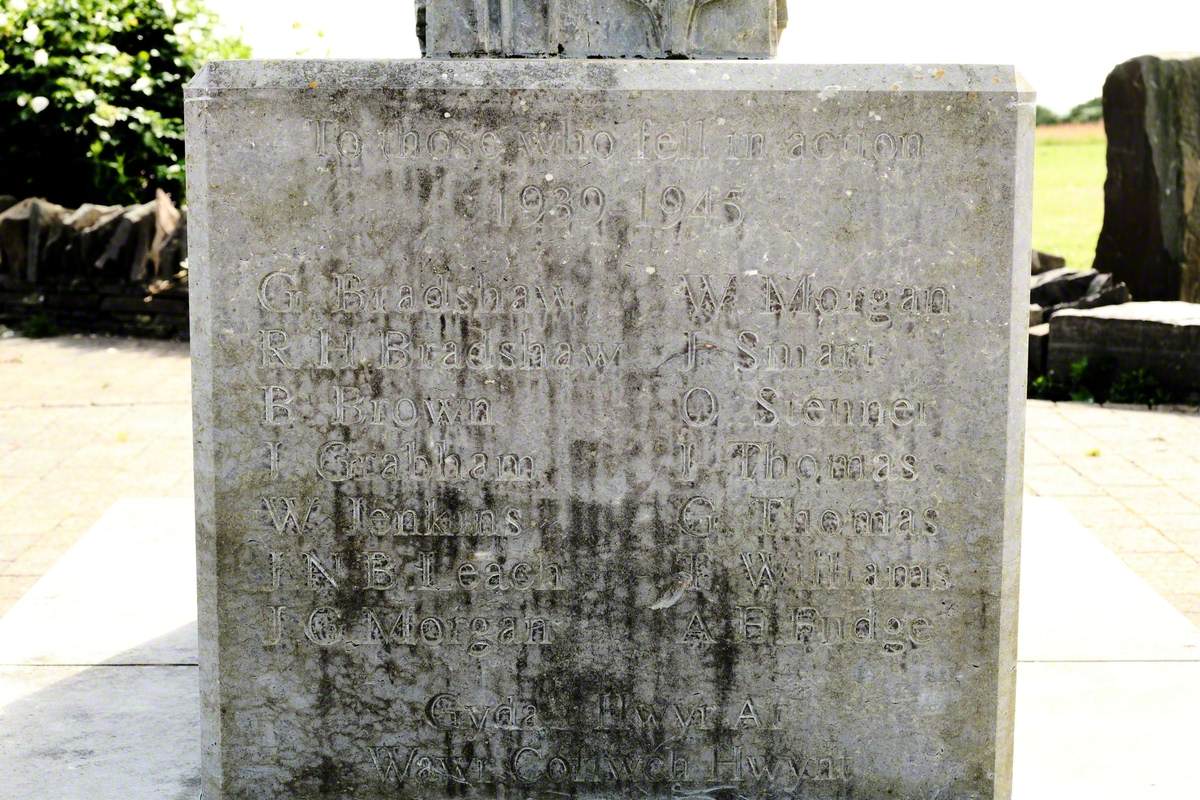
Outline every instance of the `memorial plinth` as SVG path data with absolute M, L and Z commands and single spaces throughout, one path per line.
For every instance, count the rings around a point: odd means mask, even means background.
M 1031 191 L 1032 98 L 1007 67 L 814 67 L 760 62 L 481 61 L 212 63 L 188 88 L 187 101 L 205 799 L 452 797 L 977 798 L 1009 796 Z

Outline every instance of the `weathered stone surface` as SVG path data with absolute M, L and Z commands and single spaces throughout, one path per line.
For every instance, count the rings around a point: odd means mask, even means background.
M 1044 323 L 1045 309 L 1040 305 L 1032 303 L 1029 306 L 1029 312 L 1028 323 L 1030 327 Z
M 1105 128 L 1108 142 L 1104 224 L 1098 243 L 1094 267 L 1128 284 L 1135 300 L 1173 300 L 1200 301 L 1200 58 L 1180 60 L 1143 56 L 1117 66 L 1106 80 L 1103 95 Z
M 1033 101 L 1008 68 L 844 67 L 669 61 L 429 61 L 214 63 L 190 85 L 187 103 L 205 800 L 433 797 L 991 798 L 1009 796 L 1026 330 Z
M 600 57 L 627 58 L 768 58 L 774 55 L 780 32 L 786 24 L 786 0 L 630 0 L 617 3 L 579 0 L 418 0 L 418 37 L 424 55 L 438 57 L 516 56 L 585 58 Z
M 1200 388 L 1200 304 L 1180 302 L 1158 301 L 1154 302 L 1133 302 L 1120 305 L 1084 310 L 1067 310 L 1057 313 L 1050 322 L 1051 332 L 1047 363 L 1049 369 L 1065 376 L 1072 364 L 1082 359 L 1111 358 L 1119 371 L 1144 369 L 1166 388 L 1187 390 Z

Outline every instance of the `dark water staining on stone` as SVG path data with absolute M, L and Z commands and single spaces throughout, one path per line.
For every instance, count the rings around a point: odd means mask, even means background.
M 208 324 L 197 337 L 197 438 L 216 455 L 197 461 L 198 499 L 214 506 L 199 522 L 203 630 L 219 631 L 206 705 L 205 796 L 213 800 L 406 800 L 410 798 L 836 800 L 1004 794 L 997 701 L 1010 686 L 1012 599 L 1000 591 L 1009 504 L 1003 475 L 1020 434 L 1008 421 L 1010 299 L 1016 178 L 1027 168 L 1011 138 L 1023 112 L 1010 74 L 987 66 L 913 78 L 912 69 L 655 62 L 576 63 L 560 61 L 227 66 L 242 87 L 191 96 L 212 118 L 188 133 L 196 219 L 196 311 Z M 872 324 L 852 298 L 911 287 L 948 287 L 947 311 Z M 830 396 L 886 406 L 905 396 L 932 409 L 927 425 L 831 425 Z M 285 330 L 295 353 L 332 335 L 331 365 L 264 365 L 259 331 Z M 841 146 L 845 137 L 923 135 L 924 151 L 894 165 Z M 258 282 L 272 270 L 294 274 L 304 308 L 285 311 L 258 304 Z M 382 296 L 379 307 L 336 310 L 335 278 L 352 272 Z M 869 342 L 888 362 L 817 368 L 819 348 Z M 284 498 L 319 502 L 314 522 L 280 525 L 263 508 Z M 898 533 L 898 509 L 936 510 L 940 536 Z M 495 287 L 503 299 L 490 308 L 470 293 L 427 305 L 421 291 L 438 287 Z M 361 392 L 363 417 L 341 421 L 330 410 L 338 386 Z M 773 283 L 786 302 L 806 276 L 818 290 L 797 308 L 772 306 L 764 286 Z M 275 385 L 292 397 L 291 417 L 267 420 L 263 404 Z M 315 469 L 325 444 L 342 444 L 346 475 Z M 480 398 L 487 400 L 487 419 L 428 411 Z M 795 400 L 791 421 L 760 414 L 763 395 Z M 937 589 L 910 580 L 946 565 L 955 585 Z M 584 152 L 595 131 L 611 138 L 612 151 Z M 275 587 L 264 554 L 277 552 L 285 566 Z M 808 397 L 821 399 L 822 425 L 804 417 Z M 338 585 L 308 571 L 307 554 L 319 559 Z M 902 582 L 865 584 L 867 566 Z M 327 126 L 325 152 L 318 155 L 313 120 Z M 266 469 L 268 444 L 279 445 L 278 473 Z M 898 473 L 906 455 L 920 466 L 911 480 Z M 395 580 L 372 584 L 372 562 Z M 695 303 L 703 280 L 718 296 Z M 282 608 L 279 642 L 267 625 Z M 522 353 L 502 364 L 500 343 Z M 803 365 L 778 360 L 805 348 Z

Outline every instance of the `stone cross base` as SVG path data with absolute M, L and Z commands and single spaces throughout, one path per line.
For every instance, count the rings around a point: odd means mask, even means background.
M 424 55 L 435 57 L 505 56 L 509 57 L 632 58 L 763 59 L 772 57 L 786 20 L 786 0 L 445 0 L 418 6 L 418 34 Z

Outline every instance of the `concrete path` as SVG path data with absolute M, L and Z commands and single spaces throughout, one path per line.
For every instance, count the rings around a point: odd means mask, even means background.
M 105 338 L 63 337 L 48 340 L 0 339 L 0 614 L 4 613 L 114 502 L 123 497 L 191 498 L 190 371 L 186 344 Z

